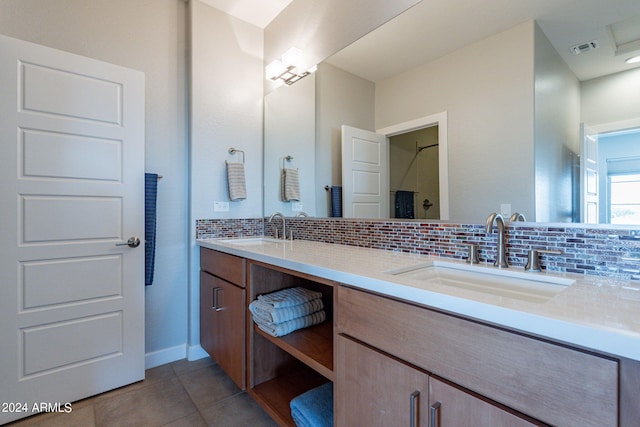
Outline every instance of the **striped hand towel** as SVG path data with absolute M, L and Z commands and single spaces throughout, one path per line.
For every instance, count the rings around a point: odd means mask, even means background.
M 319 311 L 309 315 L 301 317 L 282 323 L 276 323 L 278 324 L 256 322 L 259 328 L 270 335 L 276 337 L 285 335 L 297 330 L 321 323 L 326 319 L 326 315 L 324 311 Z
M 282 195 L 282 201 L 300 201 L 300 190 L 298 169 L 284 168 L 282 171 L 281 185 Z
M 301 287 L 294 288 L 289 288 L 266 294 L 260 295 L 258 296 L 258 300 L 266 304 L 270 304 L 275 308 L 289 307 L 305 303 L 322 297 L 321 293 Z
M 241 200 L 247 198 L 245 176 L 244 163 L 228 162 L 226 162 L 227 172 L 227 176 L 229 196 L 230 200 Z
M 249 304 L 249 309 L 255 321 L 265 323 L 280 323 L 308 315 L 318 311 L 323 310 L 324 306 L 322 300 L 318 298 L 303 304 L 288 307 L 276 308 L 271 304 L 265 303 L 259 300 L 255 300 Z

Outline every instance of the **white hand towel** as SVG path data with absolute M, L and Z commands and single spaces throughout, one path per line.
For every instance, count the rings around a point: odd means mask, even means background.
M 227 176 L 229 196 L 230 200 L 241 200 L 247 198 L 245 176 L 244 163 L 228 162 L 226 162 L 227 172 Z
M 300 190 L 298 169 L 284 168 L 282 171 L 282 180 L 281 178 L 282 186 L 282 201 L 300 201 Z

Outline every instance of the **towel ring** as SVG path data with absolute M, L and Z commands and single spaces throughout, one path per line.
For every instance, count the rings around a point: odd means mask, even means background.
M 282 158 L 282 169 L 285 169 L 285 161 L 290 162 L 295 158 L 290 155 L 288 155 Z
M 237 152 L 242 153 L 242 162 L 244 165 L 245 161 L 245 154 L 243 150 L 239 150 L 232 147 L 228 149 L 228 153 L 233 154 L 234 154 Z

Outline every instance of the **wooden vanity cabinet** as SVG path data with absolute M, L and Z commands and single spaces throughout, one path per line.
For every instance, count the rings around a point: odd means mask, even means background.
M 215 251 L 205 248 L 201 248 L 200 297 L 200 341 L 201 345 L 229 376 L 239 388 L 244 390 L 246 386 L 245 315 L 246 306 L 245 275 L 245 265 L 246 261 L 242 258 Z
M 528 427 L 545 425 L 515 414 L 488 401 L 452 385 L 398 359 L 344 336 L 340 335 L 336 338 L 337 348 L 337 363 L 336 398 L 338 402 L 336 414 L 336 422 L 338 426 L 364 425 L 373 427 L 378 426 L 382 427 L 394 425 L 404 426 L 459 427 L 469 426 L 480 427 L 484 426 L 499 427 Z
M 394 377 L 403 377 L 381 369 L 377 372 L 361 372 L 362 377 L 356 385 L 348 383 L 352 371 L 360 369 L 358 359 L 347 355 L 354 353 L 361 355 L 377 352 L 392 361 L 411 366 L 429 375 L 428 406 L 420 406 L 420 417 L 431 411 L 431 405 L 440 402 L 438 427 L 488 426 L 541 425 L 576 426 L 623 426 L 632 425 L 619 421 L 619 360 L 601 356 L 433 310 L 420 306 L 342 286 L 338 290 L 336 314 L 336 330 L 338 334 L 336 411 L 340 426 L 353 425 L 344 420 L 354 411 L 369 412 L 373 409 L 355 409 L 368 403 L 356 396 L 380 382 L 387 389 L 392 389 Z M 398 412 L 398 417 L 410 407 L 406 389 L 398 407 L 389 410 Z M 358 351 L 352 346 L 362 346 Z

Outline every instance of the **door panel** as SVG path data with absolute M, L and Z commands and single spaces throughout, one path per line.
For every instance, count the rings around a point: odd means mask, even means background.
M 0 36 L 0 157 L 1 234 L 0 245 L 0 361 L 0 402 L 26 402 L 31 409 L 34 402 L 71 402 L 143 379 L 144 375 L 144 249 L 116 245 L 135 235 L 142 236 L 144 231 L 144 75 L 139 72 L 18 40 Z M 31 413 L 0 413 L 1 424 Z
M 36 131 L 29 129 L 22 129 L 22 152 L 21 177 L 101 180 L 122 181 L 122 141 L 105 138 L 94 138 L 66 133 Z M 74 153 L 73 156 L 60 156 L 60 153 Z
M 122 284 L 123 260 L 120 254 L 96 257 L 76 257 L 69 259 L 59 259 L 22 262 L 22 273 L 21 288 L 19 293 L 22 297 L 21 309 L 26 310 L 46 307 L 61 304 L 108 297 L 122 297 Z M 86 277 L 93 277 L 91 281 L 87 281 Z
M 581 124 L 581 151 L 580 155 L 581 177 L 581 221 L 590 224 L 595 224 L 599 223 L 599 197 L 598 158 L 598 137 L 597 133 L 584 124 Z
M 20 104 L 25 111 L 53 114 L 73 118 L 102 122 L 121 125 L 123 105 L 122 92 L 122 84 L 102 77 L 83 74 L 82 70 L 62 69 L 53 64 L 36 64 L 20 61 L 21 77 L 19 81 Z M 69 96 L 70 93 L 91 94 L 91 96 Z
M 378 218 L 389 217 L 389 189 L 388 168 L 389 148 L 387 138 L 383 135 L 347 126 L 342 126 L 342 163 L 343 197 L 343 217 L 370 218 Z

